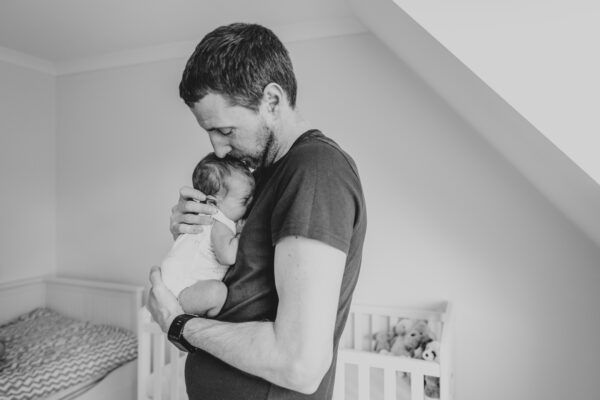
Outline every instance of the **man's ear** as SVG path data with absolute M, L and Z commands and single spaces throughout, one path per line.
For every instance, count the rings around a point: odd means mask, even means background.
M 281 86 L 276 83 L 270 83 L 263 89 L 263 102 L 266 106 L 269 113 L 279 113 L 279 110 L 283 103 L 285 97 L 285 93 L 281 87 Z

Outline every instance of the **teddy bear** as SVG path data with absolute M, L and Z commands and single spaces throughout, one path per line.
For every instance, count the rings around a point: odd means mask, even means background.
M 390 352 L 391 346 L 391 342 L 394 336 L 392 332 L 386 331 L 380 331 L 372 334 L 373 344 L 373 351 L 379 353 L 386 354 Z
M 394 332 L 398 334 L 393 340 L 390 352 L 397 356 L 405 356 L 413 358 L 419 358 L 422 352 L 421 347 L 423 343 L 433 340 L 433 334 L 426 321 L 424 320 L 414 320 L 409 326 L 405 320 L 401 320 L 394 328 Z
M 404 336 L 407 331 L 409 330 L 413 323 L 413 321 L 409 319 L 404 318 L 399 320 L 395 326 L 393 326 L 391 330 L 381 330 L 377 332 L 372 335 L 373 345 L 373 351 L 378 353 L 385 354 L 389 354 L 391 349 L 392 344 L 397 336 Z
M 415 321 L 411 319 L 407 318 L 402 318 L 397 321 L 397 322 L 392 329 L 394 336 L 404 336 L 408 330 L 410 330 L 413 325 L 414 325 Z
M 433 333 L 425 320 L 414 320 L 405 318 L 399 320 L 395 326 L 390 331 L 386 330 L 379 331 L 372 335 L 373 342 L 373 351 L 383 354 L 390 354 L 398 356 L 403 356 L 439 362 L 439 351 L 440 343 L 436 341 Z M 424 393 L 429 398 L 440 398 L 440 382 L 438 377 L 424 376 Z M 405 373 L 403 374 L 406 379 L 411 378 Z
M 435 377 L 424 375 L 424 393 L 426 397 L 431 398 L 440 398 L 440 382 L 439 377 Z
M 439 364 L 440 348 L 440 343 L 441 342 L 432 340 L 426 344 L 421 356 L 424 360 L 431 361 L 437 361 Z

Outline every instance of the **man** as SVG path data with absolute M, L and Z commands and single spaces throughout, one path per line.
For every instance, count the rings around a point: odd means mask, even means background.
M 366 225 L 366 213 L 362 190 L 355 164 L 334 142 L 309 126 L 296 109 L 296 81 L 287 50 L 271 31 L 258 25 L 234 24 L 218 28 L 204 37 L 187 63 L 180 85 L 180 94 L 208 135 L 217 156 L 232 155 L 255 169 L 256 191 L 240 239 L 236 262 L 223 279 L 229 290 L 225 305 L 215 320 L 183 315 L 180 306 L 161 281 L 158 267 L 151 272 L 152 286 L 148 306 L 154 318 L 175 344 L 190 351 L 185 368 L 186 386 L 190 399 L 328 399 L 332 396 L 337 348 L 359 272 Z M 206 200 L 203 194 L 190 188 L 181 188 L 179 203 L 172 209 L 171 230 L 175 238 L 179 233 L 197 232 L 215 210 L 191 200 Z

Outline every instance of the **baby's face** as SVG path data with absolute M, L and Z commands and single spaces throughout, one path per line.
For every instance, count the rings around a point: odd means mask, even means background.
M 229 190 L 226 195 L 222 196 L 217 195 L 217 207 L 230 219 L 235 222 L 236 222 L 243 217 L 249 204 L 252 200 L 253 185 L 250 179 L 241 173 L 234 172 L 226 179 Z

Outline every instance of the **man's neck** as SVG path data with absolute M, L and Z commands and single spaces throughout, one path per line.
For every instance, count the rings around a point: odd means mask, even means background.
M 275 137 L 274 150 L 275 150 L 272 163 L 276 162 L 284 156 L 285 156 L 297 139 L 310 128 L 310 123 L 306 120 L 295 110 L 287 123 L 282 124 L 281 130 Z

